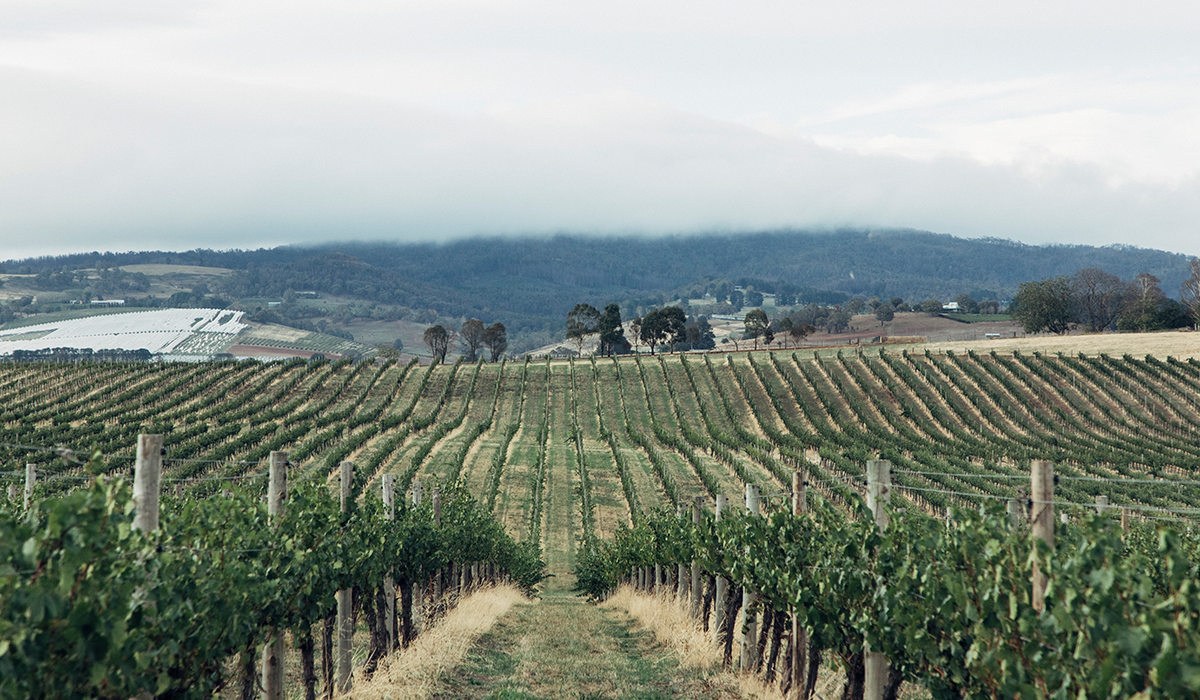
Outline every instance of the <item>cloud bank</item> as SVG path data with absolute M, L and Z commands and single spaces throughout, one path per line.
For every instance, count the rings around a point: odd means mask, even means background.
M 1198 255 L 1200 242 L 1200 59 L 1172 37 L 1194 26 L 1192 17 L 1150 17 L 1128 31 L 1134 44 L 1154 39 L 1163 52 L 1119 68 L 1081 61 L 1069 48 L 1043 71 L 1005 64 L 986 47 L 938 70 L 962 36 L 1065 31 L 1066 19 L 1052 14 L 1037 27 L 950 12 L 943 30 L 931 25 L 938 2 L 900 28 L 879 19 L 861 21 L 829 11 L 815 30 L 781 5 L 775 20 L 761 9 L 723 25 L 718 19 L 730 6 L 713 3 L 687 21 L 618 4 L 612 13 L 572 13 L 547 3 L 350 4 L 344 13 L 322 4 L 181 4 L 168 13 L 157 3 L 127 5 L 123 15 L 62 15 L 11 7 L 0 41 L 0 239 L 7 257 L 84 250 L 257 246 L 351 238 L 434 240 L 474 234 L 555 232 L 648 233 L 828 226 L 905 227 L 1039 243 L 1137 244 Z M 866 58 L 839 51 L 822 72 L 808 62 L 825 47 L 871 45 L 882 46 Z M 890 60 L 888 50 L 920 35 L 941 37 L 940 43 Z M 1079 48 L 1121 23 L 1116 14 L 1108 24 L 1064 34 Z M 755 46 L 765 55 L 735 58 Z M 846 79 L 822 87 L 829 73 Z

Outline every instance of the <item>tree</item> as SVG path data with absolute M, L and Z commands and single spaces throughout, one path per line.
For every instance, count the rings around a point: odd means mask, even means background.
M 1159 308 L 1157 316 L 1157 326 L 1162 329 L 1174 329 L 1192 327 L 1192 315 L 1187 307 L 1174 299 L 1167 298 Z
M 1180 292 L 1181 302 L 1189 310 L 1191 323 L 1194 328 L 1200 329 L 1200 257 L 1193 257 L 1188 261 L 1192 275 L 1181 286 Z
M 658 310 L 663 326 L 665 343 L 673 349 L 686 342 L 686 325 L 687 319 L 685 311 L 680 306 L 667 306 Z
M 610 357 L 616 350 L 626 343 L 619 306 L 615 303 L 610 303 L 605 308 L 600 318 L 598 326 L 599 342 L 599 353 Z
M 742 292 L 737 290 L 729 292 L 729 302 L 735 312 L 740 310 L 744 305 L 744 296 Z
M 484 340 L 485 326 L 480 320 L 473 318 L 464 322 L 459 333 L 461 344 L 466 356 L 466 360 L 470 362 L 476 361 L 479 349 L 484 346 Z
M 956 296 L 955 301 L 958 305 L 959 309 L 962 313 L 975 314 L 979 311 L 979 303 L 967 294 L 963 293 Z
M 1159 314 L 1160 310 L 1167 298 L 1160 288 L 1160 279 L 1148 273 L 1139 273 L 1131 286 L 1131 291 L 1118 319 L 1118 329 L 1142 332 L 1163 328 Z
M 785 348 L 787 346 L 787 342 L 790 338 L 790 332 L 794 325 L 794 324 L 791 318 L 786 316 L 779 320 L 778 325 L 780 333 L 783 337 L 782 343 Z
M 582 346 L 587 336 L 598 333 L 601 319 L 601 313 L 589 304 L 579 302 L 567 316 L 566 333 L 567 338 L 576 341 L 579 355 L 582 355 Z
M 386 359 L 399 359 L 401 355 L 400 351 L 395 348 L 394 346 L 386 344 L 382 344 L 376 347 L 377 356 Z
M 439 324 L 427 328 L 423 334 L 423 341 L 428 347 L 432 356 L 444 362 L 451 340 L 451 332 Z
M 855 297 L 846 301 L 843 308 L 850 314 L 853 315 L 858 314 L 865 307 L 865 301 L 861 298 Z
M 650 348 L 652 356 L 655 353 L 657 345 L 661 343 L 665 340 L 666 333 L 663 321 L 658 313 L 657 308 L 649 312 L 642 317 L 640 327 L 640 340 Z
M 640 340 L 650 346 L 653 355 L 658 345 L 666 344 L 670 347 L 682 342 L 686 337 L 685 333 L 686 317 L 682 309 L 676 306 L 670 306 L 650 311 L 641 319 L 640 330 Z
M 813 326 L 807 323 L 792 323 L 786 331 L 787 335 L 791 338 L 794 343 L 798 344 L 816 330 Z
M 797 312 L 793 313 L 791 317 L 794 324 L 808 324 L 816 328 L 823 328 L 829 333 L 834 334 L 843 332 L 849 325 L 852 316 L 851 312 L 838 306 L 824 307 L 813 304 L 808 304 Z
M 918 304 L 916 310 L 935 316 L 941 313 L 943 309 L 943 303 L 936 299 L 928 299 Z
M 642 329 L 643 321 L 642 317 L 637 316 L 629 323 L 633 346 L 636 352 L 642 341 Z
M 1039 281 L 1024 282 L 1020 284 L 1013 301 L 1012 315 L 1022 326 L 1026 333 L 1038 333 L 1047 331 L 1062 335 L 1070 330 L 1075 320 L 1074 305 L 1069 277 L 1061 276 Z
M 1123 297 L 1127 294 L 1128 286 L 1115 275 L 1094 267 L 1079 269 L 1071 278 L 1072 294 L 1076 302 L 1080 319 L 1086 326 L 1088 331 L 1095 333 L 1102 332 L 1113 324 L 1121 308 Z
M 695 340 L 689 334 L 689 341 L 692 349 L 713 349 L 716 347 L 715 334 L 707 316 L 699 316 L 696 321 L 692 324 L 695 329 Z
M 488 348 L 491 356 L 490 361 L 495 362 L 503 355 L 507 348 L 507 342 L 506 327 L 500 322 L 494 323 L 485 330 L 483 336 L 483 345 Z
M 875 316 L 878 321 L 879 319 L 881 326 L 895 319 L 895 308 L 889 303 L 882 303 L 875 308 Z
M 745 293 L 744 297 L 745 301 L 745 305 L 755 307 L 761 307 L 764 301 L 764 295 L 759 291 L 752 289 L 748 289 Z
M 758 345 L 758 338 L 765 337 L 770 334 L 773 341 L 773 335 L 770 329 L 770 322 L 765 312 L 760 309 L 754 309 L 746 314 L 744 318 L 745 337 L 754 339 L 754 347 L 757 351 Z M 772 341 L 767 341 L 768 345 Z

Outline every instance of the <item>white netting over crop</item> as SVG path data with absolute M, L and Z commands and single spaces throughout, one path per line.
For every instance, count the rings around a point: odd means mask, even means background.
M 39 350 L 64 347 L 98 350 L 133 350 L 146 349 L 153 353 L 171 352 L 197 333 L 226 335 L 232 337 L 247 327 L 241 321 L 244 312 L 202 308 L 198 309 L 171 309 L 110 314 L 17 328 L 0 331 L 0 354 L 10 354 L 17 350 Z

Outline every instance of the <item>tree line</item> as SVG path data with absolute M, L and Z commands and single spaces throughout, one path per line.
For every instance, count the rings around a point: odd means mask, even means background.
M 636 316 L 627 323 L 623 323 L 619 304 L 609 303 L 602 312 L 585 303 L 580 303 L 567 315 L 567 338 L 575 342 L 580 355 L 585 339 L 593 335 L 598 336 L 597 354 L 608 356 L 636 351 L 642 346 L 648 347 L 653 355 L 661 348 L 671 351 L 706 349 L 713 349 L 716 345 L 714 332 L 706 316 L 688 316 L 681 306 L 670 305 L 650 310 L 640 316 Z M 628 329 L 629 337 L 624 334 Z
M 1166 296 L 1157 277 L 1145 272 L 1128 281 L 1096 267 L 1083 268 L 1073 274 L 1020 284 L 1017 295 L 1006 310 L 1030 333 L 1048 331 L 1062 334 L 1079 325 L 1094 333 L 1106 330 L 1147 331 L 1200 325 L 1200 258 L 1189 261 L 1191 276 L 1181 286 L 1179 302 Z M 663 349 L 670 351 L 715 349 L 715 334 L 707 316 L 688 314 L 691 307 L 684 302 L 680 305 L 663 305 L 624 321 L 619 303 L 608 303 L 602 311 L 587 302 L 579 302 L 566 315 L 565 336 L 580 356 L 588 339 L 597 335 L 596 354 L 607 356 L 635 352 L 646 346 L 652 355 Z M 943 301 L 933 298 L 910 303 L 899 297 L 854 297 L 832 304 L 809 303 L 772 319 L 762 307 L 749 310 L 743 318 L 744 332 L 728 336 L 737 351 L 743 342 L 770 346 L 777 340 L 798 344 L 817 330 L 832 334 L 845 333 L 856 314 L 871 313 L 881 325 L 893 321 L 897 312 L 921 312 L 938 315 L 946 311 Z M 465 358 L 475 362 L 482 347 L 490 350 L 492 362 L 500 359 L 507 348 L 506 328 L 499 321 L 488 327 L 473 317 L 456 332 L 452 326 L 440 324 L 428 327 L 423 338 L 432 355 L 443 360 L 457 341 Z M 968 292 L 953 297 L 958 311 L 968 314 L 998 314 L 1002 311 L 999 299 L 976 299 Z M 719 310 L 731 309 L 731 297 L 739 309 L 749 293 L 758 295 L 752 301 L 762 305 L 762 295 L 752 290 L 729 290 L 722 286 L 716 290 Z
M 460 344 L 463 356 L 469 363 L 479 360 L 481 350 L 486 348 L 490 354 L 490 361 L 495 362 L 502 358 L 508 346 L 507 330 L 504 324 L 498 321 L 486 327 L 480 320 L 472 318 L 462 324 L 461 329 L 455 330 L 452 325 L 436 324 L 426 329 L 423 335 L 423 341 L 429 349 L 432 356 L 444 362 L 447 354 L 456 341 Z
M 134 272 L 118 280 L 121 265 L 156 263 L 223 267 L 234 271 L 211 282 L 213 294 L 229 301 L 280 298 L 294 288 L 386 307 L 399 318 L 424 325 L 477 318 L 487 324 L 503 319 L 511 346 L 544 344 L 561 331 L 562 318 L 580 300 L 600 309 L 611 300 L 629 312 L 639 307 L 660 307 L 674 299 L 712 297 L 735 313 L 756 305 L 758 294 L 774 294 L 777 306 L 813 305 L 824 308 L 843 304 L 846 297 L 948 297 L 964 290 L 981 301 L 989 291 L 998 298 L 1010 299 L 1020 281 L 1066 274 L 1081 267 L 1098 267 L 1128 278 L 1143 270 L 1160 278 L 1165 289 L 1173 290 L 1187 277 L 1185 256 L 1130 247 L 1030 246 L 1003 240 L 968 240 L 917 231 L 841 230 L 813 232 L 788 230 L 654 238 L 565 236 L 462 239 L 444 244 L 339 243 L 312 247 L 288 246 L 262 250 L 106 253 L 97 252 L 9 261 L 0 266 L 0 272 L 42 276 L 41 288 L 85 291 L 86 284 L 111 286 L 104 294 L 133 297 L 135 292 L 120 285 L 144 283 Z M 79 274 L 83 270 L 110 270 L 111 279 L 102 279 L 97 272 Z
M 1200 326 L 1200 257 L 1189 260 L 1190 277 L 1181 284 L 1179 301 L 1168 297 L 1162 289 L 1160 278 L 1144 271 L 1129 281 L 1095 267 L 1082 268 L 1070 276 L 1059 276 L 1021 284 L 1010 308 L 1013 318 L 1021 323 L 1026 333 L 1050 332 L 1062 334 L 1079 326 L 1093 333 L 1111 330 L 1142 332 Z

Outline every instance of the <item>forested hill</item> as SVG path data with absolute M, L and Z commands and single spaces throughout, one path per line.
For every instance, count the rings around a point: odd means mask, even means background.
M 151 263 L 172 263 L 232 268 L 240 272 L 227 279 L 224 293 L 237 297 L 281 296 L 287 289 L 310 290 L 435 311 L 442 316 L 506 319 L 536 325 L 535 317 L 560 319 L 579 301 L 601 304 L 616 300 L 648 306 L 686 294 L 699 296 L 712 281 L 724 279 L 768 292 L 779 281 L 807 291 L 813 301 L 822 297 L 811 290 L 911 299 L 950 298 L 965 291 L 979 298 L 1010 298 L 1020 282 L 1071 273 L 1083 267 L 1098 267 L 1126 279 L 1145 271 L 1161 279 L 1164 291 L 1173 297 L 1188 274 L 1184 255 L 1127 246 L 1032 246 L 999 239 L 970 240 L 926 232 L 841 230 L 821 232 L 790 231 L 657 237 L 556 236 L 465 239 L 442 244 L 403 244 L 352 242 L 241 251 L 142 252 L 70 255 L 4 262 L 7 272 Z

